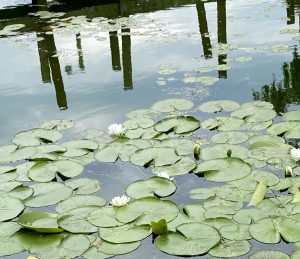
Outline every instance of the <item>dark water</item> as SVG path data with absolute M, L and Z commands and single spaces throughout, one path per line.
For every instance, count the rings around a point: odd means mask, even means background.
M 19 34 L 10 37 L 0 36 L 1 71 L 0 88 L 0 118 L 1 122 L 0 143 L 7 144 L 16 132 L 34 127 L 47 120 L 61 118 L 72 119 L 77 123 L 70 135 L 92 128 L 105 129 L 109 124 L 123 121 L 127 112 L 134 109 L 146 108 L 160 99 L 181 97 L 192 99 L 196 104 L 209 100 L 229 99 L 241 102 L 256 100 L 265 100 L 273 103 L 277 112 L 283 112 L 299 104 L 300 98 L 299 1 L 289 0 L 284 1 L 272 0 L 257 1 L 231 0 L 208 1 L 178 0 L 168 0 L 62 1 L 50 2 L 47 6 L 43 0 L 41 6 L 32 6 L 30 1 L 2 0 L 0 4 L 0 30 L 8 25 L 26 24 Z M 121 162 L 115 165 L 93 164 L 87 166 L 88 176 L 101 180 L 102 186 L 101 196 L 109 200 L 112 196 L 119 195 L 130 182 L 149 176 L 148 172 Z M 189 184 L 181 185 L 174 198 L 179 204 L 186 200 L 186 196 L 190 189 L 198 187 L 195 175 L 178 176 L 178 182 Z M 152 247 L 150 239 L 144 242 L 142 253 L 147 254 L 146 258 L 171 258 Z M 46 10 L 66 13 L 56 20 L 43 19 L 27 14 Z M 212 85 L 206 85 L 202 83 L 186 83 L 182 80 L 192 76 L 204 76 L 220 79 Z M 65 30 L 61 23 L 64 19 L 79 16 L 76 29 Z M 131 254 L 120 256 L 120 258 L 141 258 L 141 249 Z M 264 249 L 276 249 L 283 250 L 283 245 L 262 245 Z M 202 73 L 203 67 L 222 65 L 211 71 Z M 254 250 L 260 249 L 261 244 L 252 242 Z M 290 253 L 293 247 L 284 245 L 284 250 Z M 240 62 L 239 57 L 245 57 L 249 61 Z M 163 66 L 169 69 L 168 74 L 162 70 Z M 24 258 L 19 255 L 10 258 Z

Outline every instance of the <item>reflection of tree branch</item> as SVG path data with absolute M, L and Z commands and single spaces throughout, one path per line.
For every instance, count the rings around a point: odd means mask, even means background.
M 284 112 L 287 110 L 287 106 L 291 103 L 295 103 L 299 104 L 300 102 L 300 56 L 297 49 L 295 47 L 293 54 L 293 60 L 289 63 L 285 62 L 282 66 L 283 79 L 277 83 L 275 78 L 270 85 L 263 85 L 260 91 L 253 91 L 253 99 L 256 100 L 266 101 L 270 102 L 274 105 L 276 112 Z

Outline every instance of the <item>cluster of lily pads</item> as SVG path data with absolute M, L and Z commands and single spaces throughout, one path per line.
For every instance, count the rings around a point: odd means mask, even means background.
M 97 129 L 85 131 L 84 138 L 66 142 L 62 141 L 63 131 L 73 126 L 73 122 L 68 120 L 54 120 L 43 123 L 40 127 L 16 134 L 10 145 L 0 147 L 0 205 L 0 257 L 26 251 L 40 258 L 106 258 L 131 252 L 140 246 L 143 239 L 153 234 L 155 247 L 165 253 L 178 256 L 192 256 L 208 254 L 215 257 L 238 257 L 249 253 L 251 249 L 251 239 L 268 244 L 276 244 L 282 240 L 296 244 L 291 259 L 300 256 L 300 177 L 300 171 L 297 162 L 300 158 L 300 151 L 288 143 L 300 137 L 300 111 L 290 111 L 278 117 L 270 103 L 259 101 L 240 104 L 229 100 L 211 101 L 196 107 L 192 101 L 183 99 L 168 99 L 157 102 L 149 109 L 140 109 L 129 112 L 125 123 L 109 125 L 107 133 Z M 110 204 L 97 194 L 100 187 L 99 181 L 83 177 L 85 166 L 96 160 L 105 163 L 113 163 L 119 160 L 143 167 L 150 167 L 154 175 L 130 184 L 122 197 L 114 197 Z M 205 187 L 190 190 L 190 197 L 196 201 L 190 204 L 177 204 L 173 201 L 165 198 L 176 193 L 176 177 L 191 173 L 198 175 L 199 183 L 206 181 Z M 249 258 L 291 258 L 284 252 L 268 250 L 252 252 Z

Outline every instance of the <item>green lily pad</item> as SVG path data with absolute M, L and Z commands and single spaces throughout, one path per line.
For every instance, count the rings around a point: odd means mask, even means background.
M 56 211 L 61 214 L 73 209 L 80 207 L 89 206 L 96 206 L 100 207 L 105 205 L 106 201 L 101 197 L 100 196 L 86 195 L 75 195 L 59 203 L 56 208 Z
M 185 99 L 168 99 L 160 101 L 159 101 L 154 104 L 151 108 L 152 109 L 159 112 L 173 112 L 179 110 L 177 111 L 182 111 L 190 109 L 194 106 L 193 102 Z
M 286 121 L 300 121 L 300 111 L 290 111 L 283 114 L 283 119 Z
M 32 166 L 36 164 L 36 162 L 25 162 L 27 163 L 23 163 L 16 166 L 16 173 L 18 174 L 18 178 L 17 176 L 16 180 L 22 182 L 30 182 L 31 180 L 32 179 L 28 178 L 28 174 L 29 170 Z
M 251 247 L 249 242 L 245 240 L 238 241 L 232 240 L 222 239 L 220 243 L 209 251 L 209 255 L 219 257 L 225 258 L 238 257 L 248 253 L 249 252 Z
M 257 142 L 264 143 L 273 143 L 277 144 L 280 143 L 284 144 L 285 142 L 286 141 L 282 138 L 277 136 L 271 135 L 257 135 L 259 136 L 255 136 L 249 139 L 249 141 L 248 141 L 250 145 L 251 145 Z
M 95 193 L 100 189 L 100 185 L 98 181 L 93 179 L 85 178 L 78 178 L 80 179 L 70 180 L 65 183 L 65 185 L 72 188 L 73 190 L 73 194 L 79 195 L 86 194 L 91 194 Z
M 86 130 L 84 134 L 84 137 L 89 140 L 92 140 L 100 137 L 105 133 L 101 130 L 97 129 L 88 129 L 90 130 Z
M 284 196 L 279 196 L 272 198 L 265 199 L 257 205 L 257 208 L 265 212 L 269 213 L 270 216 L 285 216 L 289 214 L 292 210 L 294 205 L 290 204 L 290 203 L 293 198 L 292 196 L 282 195 Z
M 192 116 L 177 116 L 179 117 L 174 117 L 166 118 L 156 123 L 155 128 L 156 131 L 161 132 L 168 132 L 173 131 L 177 134 L 187 133 L 190 132 L 194 131 L 200 127 L 200 123 L 197 119 Z
M 42 145 L 37 147 L 37 153 L 30 157 L 30 160 L 36 160 L 34 161 L 45 160 L 55 160 L 61 155 L 67 151 L 67 148 L 63 146 L 54 144 L 48 144 L 46 145 Z
M 255 208 L 251 209 L 244 209 L 237 211 L 235 215 L 233 215 L 233 220 L 241 224 L 250 224 L 264 218 L 266 218 L 268 217 L 268 213 Z
M 88 206 L 84 207 L 81 207 L 70 210 L 64 213 L 59 216 L 57 221 L 59 226 L 64 229 L 72 233 L 92 233 L 97 231 L 97 227 L 92 224 L 87 220 L 89 216 L 90 213 L 94 211 L 94 210 L 98 208 L 94 206 Z
M 37 146 L 43 143 L 53 143 L 62 138 L 62 133 L 56 130 L 41 129 L 37 128 L 38 129 L 33 129 L 26 131 L 21 132 L 15 135 L 15 136 L 12 141 L 15 144 L 19 146 L 25 146 L 23 147 L 32 146 Z
M 19 199 L 10 197 L 1 197 L 0 200 L 0 212 L 1 210 L 0 217 L 0 221 L 6 221 L 12 219 L 16 217 L 23 211 L 25 207 L 23 203 Z
M 287 138 L 300 138 L 300 121 L 284 121 L 286 122 L 281 122 L 271 125 L 267 130 L 268 133 L 274 135 L 282 135 L 282 134 Z
M 131 155 L 140 148 L 136 147 L 138 146 L 128 145 L 118 145 L 114 146 L 109 146 L 104 148 L 98 152 L 97 152 L 95 156 L 96 160 L 97 160 L 101 162 L 106 162 L 113 163 L 117 161 L 119 159 L 125 162 L 126 161 L 128 161 L 130 156 Z
M 70 128 L 74 126 L 74 122 L 71 120 L 50 120 L 45 122 L 40 126 L 41 128 L 51 130 L 51 129 L 62 130 Z
M 152 171 L 153 171 L 154 174 L 158 174 L 162 172 L 164 172 L 168 173 L 169 176 L 174 176 L 186 174 L 192 171 L 197 165 L 194 159 L 193 159 L 189 157 L 183 157 L 183 158 L 172 165 L 166 166 L 154 167 Z
M 254 106 L 255 105 L 244 108 L 241 108 L 231 113 L 231 117 L 235 117 L 238 118 L 243 119 L 247 122 L 266 122 L 271 120 L 276 117 L 276 113 L 274 110 L 266 108 Z
M 285 253 L 280 251 L 272 250 L 262 250 L 252 253 L 249 257 L 249 259 L 290 259 L 290 257 Z
M 235 60 L 235 61 L 240 62 L 248 62 L 253 60 L 253 57 L 249 56 L 238 56 L 240 57 L 236 57 Z
M 200 105 L 199 108 L 201 111 L 206 112 L 215 112 L 228 111 L 226 112 L 237 110 L 240 106 L 239 104 L 233 101 L 227 100 L 220 100 L 218 101 L 212 101 L 206 102 Z
M 157 137 L 162 134 L 161 133 L 161 132 L 156 131 L 154 128 L 155 127 L 151 127 L 144 129 L 142 128 L 138 128 L 133 130 L 129 130 L 125 132 L 125 136 L 130 139 L 139 139 L 139 138 L 147 140 L 148 138 L 149 140 Z
M 98 144 L 96 142 L 89 140 L 74 140 L 76 141 L 71 141 L 63 143 L 62 145 L 67 148 L 67 150 L 63 155 L 63 156 L 68 157 L 77 157 L 85 155 L 90 152 L 98 148 Z
M 274 219 L 268 218 L 262 219 L 250 226 L 250 233 L 252 237 L 260 242 L 265 243 L 280 243 L 280 235 L 288 242 L 296 242 L 300 240 L 300 234 L 298 230 L 299 226 L 299 221 L 286 217 L 279 217 Z
M 88 222 L 98 227 L 105 227 L 103 228 L 110 227 L 114 227 L 124 225 L 124 223 L 120 222 L 116 219 L 116 213 L 118 209 L 118 208 L 110 206 L 106 206 L 104 207 L 98 208 L 92 211 L 87 218 Z
M 130 156 L 130 162 L 135 165 L 142 166 L 148 165 L 152 163 L 153 163 L 154 166 L 160 166 L 171 165 L 180 160 L 181 158 L 182 157 L 178 156 L 173 148 L 147 148 L 149 149 L 139 150 L 137 151 Z
M 131 119 L 124 122 L 123 125 L 126 129 L 131 129 L 143 128 L 147 128 L 152 127 L 155 123 L 152 119 L 144 118 L 133 118 L 135 119 Z
M 230 225 L 224 226 L 219 229 L 219 231 L 222 237 L 227 239 L 228 240 L 237 240 L 235 241 L 251 239 L 252 237 L 250 236 L 249 229 L 249 225 L 245 224 L 236 224 L 234 225 Z
M 232 217 L 236 212 L 232 207 L 220 206 L 213 206 L 211 207 L 206 209 L 204 213 L 203 214 L 205 219 L 220 218 L 226 218 L 231 219 Z
M 225 158 L 229 155 L 227 155 L 228 150 L 231 150 L 232 152 L 231 157 L 236 157 L 242 159 L 244 159 L 248 157 L 248 149 L 244 147 L 238 145 L 222 144 L 218 144 L 220 145 L 216 145 L 202 149 L 200 158 L 201 157 L 204 160 L 208 160 L 220 158 Z
M 197 174 L 204 174 L 206 180 L 216 182 L 227 182 L 232 181 L 243 178 L 250 174 L 251 170 L 250 166 L 238 158 L 229 157 L 227 158 L 223 158 L 206 161 L 198 165 L 194 172 Z
M 154 116 L 158 114 L 159 114 L 159 112 L 152 109 L 138 109 L 136 110 L 131 111 L 125 115 L 127 116 L 127 117 L 131 119 L 138 118 L 149 118 Z
M 240 129 L 243 124 L 245 123 L 243 119 L 228 117 L 214 117 L 216 118 L 211 118 L 206 120 L 201 123 L 202 128 L 208 129 L 210 130 L 217 129 L 221 131 L 230 131 Z
M 53 235 L 47 235 L 38 237 L 34 239 L 29 251 L 33 254 L 37 254 L 38 257 L 42 259 L 53 258 L 64 258 L 68 259 L 75 258 L 83 254 L 90 246 L 90 242 L 87 236 L 79 234 L 75 235 L 71 234 L 66 235 L 60 234 Z
M 211 188 L 198 188 L 190 191 L 191 196 L 189 196 L 193 199 L 206 199 L 216 196 L 216 192 L 215 189 Z
M 20 148 L 15 145 L 8 145 L 0 147 L 0 162 L 14 162 L 20 160 L 27 159 L 36 154 L 37 150 L 35 147 L 26 147 Z
M 29 178 L 33 180 L 33 181 L 42 182 L 48 182 L 54 179 L 57 173 L 58 174 L 68 178 L 72 178 L 79 175 L 83 172 L 83 166 L 78 163 L 72 161 L 64 160 L 56 160 L 58 161 L 43 162 L 39 162 L 32 166 L 29 170 L 28 174 Z
M 195 142 L 191 140 L 187 139 L 166 139 L 154 145 L 154 147 L 168 147 L 173 148 L 175 149 L 177 154 L 181 156 L 192 154 L 194 153 Z
M 155 240 L 155 246 L 160 250 L 166 253 L 179 256 L 192 256 L 201 255 L 206 253 L 220 241 L 220 236 L 217 230 L 210 226 L 204 224 L 198 223 L 187 223 L 181 225 L 176 228 L 178 232 L 174 233 L 169 233 L 164 235 L 158 236 Z
M 169 196 L 175 192 L 176 190 L 176 185 L 171 181 L 165 178 L 161 177 L 156 177 L 156 176 L 150 178 L 146 180 L 139 180 L 129 185 L 126 189 L 126 194 L 131 197 L 136 199 L 144 197 L 155 197 L 153 196 L 164 197 Z
M 70 197 L 72 193 L 72 189 L 70 187 L 63 185 L 65 184 L 54 182 L 51 182 L 47 183 L 42 183 L 34 184 L 30 186 L 33 190 L 34 191 L 33 195 L 23 201 L 26 206 L 33 207 L 41 207 L 46 206 L 53 205 Z
M 167 200 L 162 200 L 162 201 L 157 198 L 151 197 L 147 197 L 145 198 L 141 198 L 133 201 L 129 203 L 125 206 L 118 208 L 116 214 L 116 218 L 118 221 L 126 223 L 134 221 L 136 225 L 151 224 L 151 221 L 157 221 L 161 219 L 165 219 L 168 222 L 174 219 L 179 214 L 179 210 L 176 204 L 171 201 Z
M 108 242 L 115 243 L 129 243 L 139 241 L 147 237 L 151 234 L 151 227 L 145 225 L 141 226 L 137 226 L 133 224 L 126 224 L 126 225 L 110 228 L 99 228 L 99 237 Z
M 217 82 L 218 80 L 219 82 L 219 78 L 215 77 L 201 76 L 202 77 L 192 76 L 188 76 L 183 79 L 183 82 L 187 84 L 187 83 L 191 83 L 193 84 L 198 83 L 202 83 L 200 84 L 206 85 L 208 86 L 213 84 Z
M 188 221 L 189 220 L 192 222 L 201 222 L 205 220 L 204 214 L 205 210 L 205 209 L 202 204 L 188 204 L 184 206 L 183 210 L 188 217 Z
M 211 141 L 215 143 L 226 144 L 239 144 L 244 142 L 248 140 L 249 139 L 249 135 L 247 133 L 241 132 L 227 131 L 229 132 L 223 132 L 216 134 L 213 137 L 212 135 Z
M 33 212 L 26 212 L 21 215 L 18 220 L 18 223 L 22 226 L 28 229 L 32 229 L 38 232 L 47 233 L 57 233 L 62 232 L 65 230 L 61 228 L 60 229 L 57 223 L 57 214 L 48 213 L 48 212 L 39 211 L 35 211 Z
M 91 247 L 83 253 L 83 258 L 90 259 L 104 259 L 113 257 L 115 255 L 108 255 L 101 252 L 97 250 L 97 247 L 93 246 Z M 116 245 L 118 245 L 117 243 Z

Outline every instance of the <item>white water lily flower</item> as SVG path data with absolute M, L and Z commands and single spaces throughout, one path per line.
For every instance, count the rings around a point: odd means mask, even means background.
M 120 196 L 122 197 L 118 196 L 114 197 L 111 202 L 112 205 L 116 207 L 120 207 L 125 205 L 130 201 L 130 197 L 129 197 L 125 195 Z
M 123 132 L 124 134 L 125 129 L 122 124 L 113 124 L 109 125 L 107 129 L 108 129 L 108 133 L 111 135 L 118 136 L 122 134 Z
M 168 176 L 170 175 L 166 172 L 162 171 L 163 172 L 159 172 L 157 175 L 157 176 L 168 179 L 169 180 L 171 181 L 175 178 Z
M 300 159 L 300 149 L 292 148 L 294 149 L 291 149 L 290 153 L 293 158 L 293 159 L 298 160 Z

